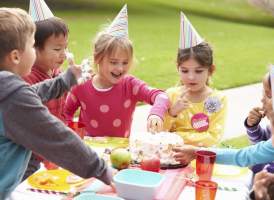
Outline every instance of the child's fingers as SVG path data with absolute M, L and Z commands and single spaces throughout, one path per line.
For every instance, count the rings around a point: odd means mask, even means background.
M 74 59 L 74 55 L 70 52 L 67 50 L 65 52 L 66 58 L 68 62 L 68 63 L 70 66 L 75 65 Z
M 190 90 L 190 88 L 185 88 L 180 96 L 180 98 L 185 98 L 187 94 Z
M 174 147 L 172 150 L 175 152 L 180 152 L 184 150 L 180 147 Z
M 262 116 L 261 111 L 258 111 L 252 110 L 250 113 L 251 116 L 256 116 L 257 118 L 261 118 Z

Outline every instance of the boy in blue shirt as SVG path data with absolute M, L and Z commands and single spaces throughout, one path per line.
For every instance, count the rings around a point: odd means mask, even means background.
M 72 66 L 63 74 L 54 79 L 45 81 L 32 86 L 23 81 L 21 77 L 29 73 L 35 59 L 34 42 L 34 38 L 35 26 L 30 17 L 25 11 L 15 8 L 0 8 L 0 42 L 1 46 L 0 51 L 0 160 L 0 199 L 5 199 L 15 188 L 20 182 L 28 164 L 32 151 L 37 153 L 60 166 L 84 178 L 97 177 L 107 184 L 110 184 L 112 177 L 112 171 L 103 160 L 99 158 L 95 152 L 84 144 L 78 136 L 58 119 L 50 114 L 48 110 L 42 103 L 60 96 L 72 86 L 77 83 L 77 78 L 81 76 L 81 71 L 76 66 Z

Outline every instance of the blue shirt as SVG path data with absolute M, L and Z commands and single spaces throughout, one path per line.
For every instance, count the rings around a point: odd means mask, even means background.
M 249 166 L 261 163 L 266 163 L 274 161 L 274 146 L 273 148 L 272 143 L 271 139 L 270 139 L 266 141 L 262 141 L 254 145 L 249 146 L 241 149 L 229 149 L 211 148 L 209 149 L 216 153 L 216 163 L 221 164 L 231 165 L 235 165 L 243 167 Z

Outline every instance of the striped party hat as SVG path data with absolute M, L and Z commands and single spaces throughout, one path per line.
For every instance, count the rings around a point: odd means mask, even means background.
M 30 0 L 29 10 L 29 14 L 30 14 L 34 22 L 38 21 L 42 21 L 55 16 L 53 14 L 47 5 L 44 0 Z
M 107 33 L 115 37 L 122 38 L 128 38 L 128 20 L 127 9 L 127 5 L 124 5 L 120 12 L 119 13 L 115 18 L 108 28 L 107 31 Z
M 181 24 L 180 31 L 180 35 L 179 48 L 181 49 L 190 48 L 199 44 L 203 42 L 204 41 L 192 25 L 185 15 L 181 12 L 181 19 L 180 26 Z

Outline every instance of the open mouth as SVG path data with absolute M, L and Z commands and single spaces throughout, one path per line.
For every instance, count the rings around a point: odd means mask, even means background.
M 121 73 L 117 73 L 119 74 L 111 72 L 112 77 L 117 78 L 115 79 L 119 79 L 123 74 Z

